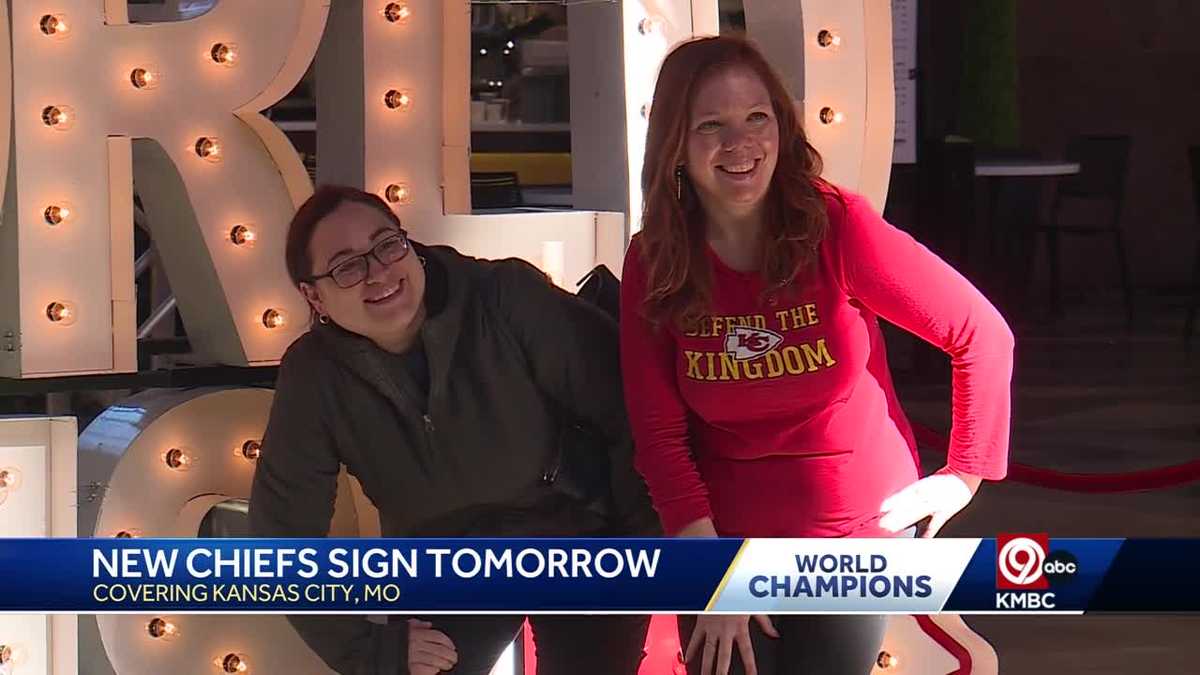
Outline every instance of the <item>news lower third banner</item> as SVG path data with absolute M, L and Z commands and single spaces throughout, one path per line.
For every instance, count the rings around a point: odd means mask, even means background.
M 1189 612 L 1200 612 L 1200 540 L 1134 539 L 1052 539 L 1044 534 L 1013 534 L 991 539 L 77 539 L 0 539 L 0 613 L 248 612 L 265 613 L 856 613 Z

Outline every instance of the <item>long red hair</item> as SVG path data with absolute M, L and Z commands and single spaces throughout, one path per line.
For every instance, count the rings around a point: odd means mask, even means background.
M 700 84 L 718 71 L 733 66 L 745 66 L 757 74 L 768 91 L 779 127 L 778 161 L 767 193 L 760 268 L 769 292 L 784 290 L 815 257 L 829 224 L 823 193 L 833 188 L 820 178 L 822 163 L 819 154 L 808 141 L 786 86 L 758 49 L 744 38 L 724 36 L 694 39 L 676 46 L 661 65 L 651 108 L 642 176 L 643 214 L 640 250 L 647 277 L 646 317 L 654 324 L 671 323 L 684 329 L 709 312 L 712 282 L 706 257 L 705 218 L 701 204 L 683 171 L 681 196 L 677 197 L 677 167 L 684 164 L 691 106 Z

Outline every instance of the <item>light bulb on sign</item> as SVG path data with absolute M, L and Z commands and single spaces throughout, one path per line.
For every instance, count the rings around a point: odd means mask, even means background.
M 240 247 L 250 248 L 254 246 L 257 240 L 257 232 L 250 224 L 238 224 L 231 229 L 229 237 L 232 243 Z
M 248 460 L 253 461 L 258 459 L 261 455 L 261 442 L 252 439 L 244 442 L 241 447 L 236 450 L 236 454 Z
M 214 663 L 221 672 L 228 673 L 244 673 L 249 672 L 249 665 L 244 655 L 233 653 L 229 653 L 222 657 L 214 658 Z
M 10 493 L 16 490 L 20 485 L 20 473 L 15 467 L 7 467 L 0 470 L 0 504 L 3 504 L 7 499 Z
M 195 153 L 201 158 L 211 162 L 220 162 L 222 158 L 222 148 L 219 139 L 212 137 L 201 137 L 195 142 L 194 149 Z
M 384 7 L 383 15 L 389 22 L 403 24 L 407 22 L 411 15 L 411 11 L 407 3 L 391 2 Z
M 822 123 L 827 124 L 841 124 L 844 120 L 844 115 L 841 111 L 836 111 L 832 108 L 827 106 L 822 108 L 819 113 L 819 118 Z
M 163 456 L 163 460 L 167 467 L 173 470 L 182 472 L 187 471 L 195 464 L 195 458 L 185 450 L 176 446 L 167 450 Z
M 57 226 L 66 222 L 72 218 L 73 214 L 73 210 L 68 203 L 60 203 L 47 206 L 43 212 L 43 217 L 46 223 L 52 226 Z
M 663 21 L 660 17 L 654 16 L 649 16 L 639 21 L 638 26 L 639 33 L 643 35 L 649 35 L 656 32 L 662 33 Z
M 884 670 L 892 670 L 898 667 L 899 663 L 899 659 L 894 655 L 886 651 L 880 651 L 877 657 L 876 664 L 878 667 Z
M 46 316 L 53 324 L 66 326 L 74 324 L 78 314 L 73 303 L 62 301 L 54 301 L 47 305 L 46 310 Z
M 817 40 L 819 47 L 833 50 L 839 48 L 842 41 L 841 36 L 827 29 L 823 29 L 818 33 Z
M 147 90 L 156 88 L 161 78 L 158 72 L 152 68 L 138 67 L 132 70 L 130 74 L 130 80 L 133 87 L 139 90 Z
M 408 185 L 404 183 L 391 184 L 386 187 L 384 193 L 385 199 L 390 203 L 404 205 L 412 204 L 412 196 L 411 191 Z
M 75 116 L 73 110 L 69 106 L 61 105 L 51 105 L 43 108 L 41 118 L 45 126 L 60 131 L 64 131 L 73 127 Z
M 286 319 L 284 314 L 278 309 L 270 308 L 264 311 L 261 319 L 264 326 L 269 329 L 274 329 L 282 327 L 286 324 Z
M 66 37 L 69 32 L 69 27 L 65 15 L 59 14 L 48 14 L 41 17 L 39 24 L 40 29 L 43 34 L 47 36 L 61 39 Z
M 219 43 L 214 43 L 209 52 L 209 56 L 213 62 L 219 65 L 230 67 L 234 66 L 237 62 L 238 56 L 237 46 L 233 44 Z
M 155 616 L 147 625 L 147 632 L 152 638 L 166 641 L 170 641 L 179 637 L 180 633 L 177 627 L 171 622 Z
M 402 112 L 408 112 L 412 104 L 412 97 L 409 91 L 391 89 L 386 92 L 384 96 L 384 103 L 389 109 L 398 110 Z

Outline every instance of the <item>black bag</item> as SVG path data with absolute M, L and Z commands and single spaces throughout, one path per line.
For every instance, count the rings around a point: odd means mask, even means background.
M 604 265 L 599 265 L 582 278 L 577 284 L 578 289 L 577 296 L 600 308 L 615 321 L 619 321 L 620 282 L 614 274 Z
M 560 434 L 559 451 L 556 462 L 549 466 L 543 475 L 544 482 L 581 504 L 592 514 L 613 525 L 617 515 L 612 493 L 612 473 L 608 450 L 604 440 L 574 421 L 567 419 Z M 579 297 L 598 307 L 614 319 L 618 321 L 620 296 L 619 281 L 606 266 L 600 264 L 577 283 Z

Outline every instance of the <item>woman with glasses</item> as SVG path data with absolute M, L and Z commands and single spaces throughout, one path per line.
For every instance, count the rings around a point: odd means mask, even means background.
M 314 323 L 284 354 L 251 497 L 250 522 L 258 537 L 316 537 L 328 534 L 340 466 L 346 467 L 378 510 L 384 537 L 529 536 L 586 536 L 654 533 L 655 521 L 642 481 L 632 467 L 632 449 L 621 391 L 616 324 L 597 308 L 553 286 L 542 272 L 520 260 L 488 261 L 467 257 L 448 247 L 425 246 L 409 240 L 397 216 L 379 197 L 349 187 L 322 186 L 295 214 L 286 241 L 287 271 L 312 308 Z M 303 639 L 334 669 L 345 674 L 454 673 L 486 675 L 516 633 L 523 616 L 396 618 L 384 626 L 360 617 L 295 616 L 290 618 Z M 647 626 L 645 617 L 531 617 L 541 673 L 634 674 L 638 668 Z M 554 485 L 567 424 L 587 429 L 607 454 L 612 507 L 603 515 Z

